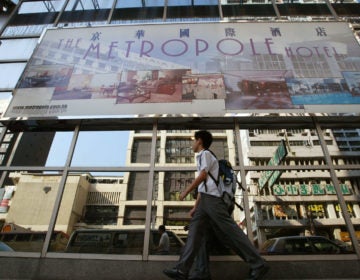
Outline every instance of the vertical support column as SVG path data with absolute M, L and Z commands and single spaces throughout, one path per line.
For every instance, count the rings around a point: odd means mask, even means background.
M 347 210 L 347 206 L 344 198 L 342 194 L 341 188 L 336 174 L 334 166 L 323 135 L 322 130 L 314 115 L 312 117 L 320 142 L 321 147 L 323 151 L 326 162 L 329 167 L 330 175 L 336 191 L 336 193 L 345 222 L 347 226 L 352 243 L 356 253 L 360 260 L 360 247 L 357 240 L 356 234 L 349 215 Z
M 336 12 L 332 6 L 329 0 L 325 0 L 325 2 L 330 11 L 332 15 L 335 19 L 335 20 L 339 20 L 339 18 Z
M 253 236 L 251 220 L 249 204 L 247 187 L 246 182 L 246 178 L 244 162 L 243 156 L 242 145 L 240 135 L 240 129 L 239 124 L 235 119 L 235 128 L 236 142 L 238 149 L 238 153 L 240 169 L 240 177 L 242 185 L 244 189 L 243 191 L 244 209 L 246 222 L 247 234 L 249 239 L 253 242 L 254 237 Z
M 54 21 L 53 26 L 57 26 L 64 11 L 70 0 L 66 0 L 63 5 L 63 6 L 56 19 L 55 18 L 55 23 Z
M 116 3 L 117 5 L 118 0 L 114 0 L 116 1 L 113 1 L 113 4 L 111 9 L 107 20 L 107 24 L 110 24 L 111 22 L 112 17 L 115 9 L 116 7 Z
M 59 189 L 55 200 L 53 209 L 49 224 L 48 230 L 46 235 L 41 254 L 41 257 L 45 257 L 50 244 L 52 233 L 55 227 L 56 221 L 60 206 L 62 197 L 64 191 L 69 168 L 73 155 L 78 136 L 79 135 L 80 125 L 77 125 L 74 131 L 74 132 L 69 150 L 63 171 L 60 183 L 59 184 Z
M 157 120 L 155 119 L 153 124 L 152 139 L 151 148 L 150 163 L 149 178 L 148 183 L 147 200 L 146 213 L 145 228 L 144 241 L 143 256 L 143 260 L 148 260 L 149 250 L 149 244 L 151 225 L 152 202 L 153 196 L 152 198 L 154 186 L 154 173 L 156 154 L 157 129 Z
M 167 12 L 168 4 L 168 0 L 164 0 L 164 4 L 163 19 L 164 23 L 167 19 Z
M 223 20 L 224 17 L 223 16 L 222 8 L 221 4 L 221 0 L 218 0 L 218 4 L 219 14 L 220 20 Z
M 276 16 L 279 20 L 281 17 L 279 10 L 276 3 L 276 0 L 271 0 L 273 7 L 275 11 L 276 15 Z

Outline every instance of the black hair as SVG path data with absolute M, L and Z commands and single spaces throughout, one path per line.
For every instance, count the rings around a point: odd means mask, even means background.
M 165 225 L 160 225 L 159 227 L 159 231 L 160 230 L 165 232 L 166 230 Z
M 196 140 L 200 139 L 202 140 L 202 144 L 205 149 L 207 149 L 211 146 L 213 139 L 212 134 L 210 132 L 203 130 L 199 130 L 201 131 L 196 131 L 194 136 Z

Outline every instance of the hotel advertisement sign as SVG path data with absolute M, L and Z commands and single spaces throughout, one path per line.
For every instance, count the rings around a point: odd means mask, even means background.
M 49 29 L 44 34 L 25 70 L 14 93 L 14 97 L 5 115 L 6 118 L 30 117 L 68 117 L 119 116 L 139 114 L 202 115 L 224 116 L 234 113 L 282 111 L 310 112 L 312 107 L 321 112 L 330 105 L 343 104 L 353 105 L 360 104 L 360 47 L 347 23 L 325 22 L 297 23 L 274 23 L 201 23 L 111 26 L 80 28 Z M 346 106 L 333 106 L 339 110 Z

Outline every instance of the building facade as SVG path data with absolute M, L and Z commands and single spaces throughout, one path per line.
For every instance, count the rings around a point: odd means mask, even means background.
M 310 50 L 294 40 L 284 56 L 271 52 L 272 38 L 265 39 L 262 49 L 268 54 L 258 54 L 257 45 L 251 40 L 240 47 L 252 51 L 251 62 L 246 56 L 234 59 L 228 57 L 233 49 L 208 61 L 197 59 L 189 62 L 191 69 L 186 68 L 178 61 L 166 61 L 161 57 L 151 58 L 146 55 L 152 50 L 150 39 L 142 42 L 141 57 L 129 56 L 125 59 L 111 60 L 117 42 L 112 42 L 106 57 L 93 42 L 87 50 L 76 40 L 61 41 L 61 47 L 45 40 L 48 29 L 57 34 L 84 34 L 89 31 L 94 37 L 103 28 L 155 24 L 153 26 L 207 23 L 252 24 L 291 25 L 331 23 L 348 25 L 351 31 L 350 41 L 356 53 L 359 37 L 359 3 L 352 1 L 194 1 L 101 1 L 97 0 L 7 1 L 2 2 L 0 37 L 0 99 L 16 101 L 27 99 L 26 90 L 34 96 L 49 93 L 49 88 L 55 92 L 48 99 L 66 100 L 64 96 L 74 95 L 80 111 L 99 112 L 104 108 L 104 114 L 61 115 L 62 107 L 51 107 L 60 115 L 40 115 L 49 108 L 31 106 L 22 111 L 16 104 L 2 117 L 0 164 L 0 219 L 3 229 L 1 241 L 14 246 L 17 252 L 1 252 L 0 256 L 33 256 L 41 258 L 52 257 L 83 259 L 84 255 L 65 252 L 67 244 L 75 230 L 145 230 L 140 252 L 123 256 L 125 260 L 150 260 L 154 257 L 150 250 L 150 232 L 162 224 L 185 241 L 187 232 L 184 228 L 190 221 L 189 210 L 194 206 L 194 198 L 190 195 L 183 201 L 178 201 L 179 193 L 196 177 L 195 156 L 191 149 L 193 132 L 199 129 L 209 129 L 214 135 L 213 150 L 219 158 L 229 158 L 243 187 L 237 190 L 236 199 L 243 209 L 234 209 L 234 219 L 259 249 L 270 238 L 293 235 L 320 235 L 345 242 L 353 248 L 355 260 L 360 257 L 359 241 L 360 221 L 359 105 L 358 98 L 360 63 L 358 59 L 348 56 L 346 44 L 338 44 L 335 51 L 326 43 Z M 326 108 L 317 100 L 308 112 L 295 102 L 300 95 L 306 100 L 334 92 L 334 101 Z M 178 108 L 194 108 L 207 113 L 225 98 L 232 98 L 220 115 L 179 113 Z M 134 96 L 125 95 L 132 81 L 138 79 Z M 206 50 L 206 41 L 197 39 L 197 55 Z M 53 72 L 60 62 L 76 66 Z M 346 92 L 353 104 L 341 103 L 342 91 Z M 175 105 L 164 102 L 178 95 L 181 101 Z M 177 57 L 164 44 L 162 51 L 169 57 Z M 282 29 L 271 29 L 273 37 L 281 38 Z M 238 102 L 248 107 L 255 110 L 239 110 Z M 99 75 L 101 83 L 91 79 L 94 72 Z M 152 114 L 146 109 L 153 106 L 159 114 Z M 88 106 L 87 100 L 98 100 L 95 106 Z M 119 104 L 123 105 L 117 114 L 112 111 Z M 100 258 L 118 258 L 113 255 L 104 257 L 101 250 Z M 239 44 L 230 34 L 227 40 Z M 286 92 L 290 97 L 284 101 L 281 96 Z M 317 36 L 325 36 L 321 27 Z M 63 77 L 71 87 L 65 88 Z M 139 96 L 145 100 L 136 105 Z M 115 100 L 113 107 L 109 106 L 109 100 Z M 112 73 L 112 79 L 107 80 L 107 73 Z M 207 93 L 211 84 L 211 98 Z M 38 115 L 30 115 L 34 108 Z M 43 235 L 35 239 L 37 232 Z M 100 246 L 108 246 L 98 240 Z M 291 65 L 293 72 L 286 71 Z M 294 73 L 300 78 L 292 79 Z

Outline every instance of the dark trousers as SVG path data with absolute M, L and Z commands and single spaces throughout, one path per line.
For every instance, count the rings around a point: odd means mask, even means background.
M 188 275 L 195 257 L 199 250 L 202 243 L 202 238 L 206 233 L 207 227 L 210 223 L 212 227 L 216 227 L 216 235 L 226 245 L 232 249 L 246 262 L 250 264 L 251 268 L 257 268 L 264 264 L 264 262 L 257 250 L 229 214 L 225 205 L 221 198 L 201 193 L 201 198 L 198 206 L 190 223 L 188 237 L 183 251 L 176 267 Z

